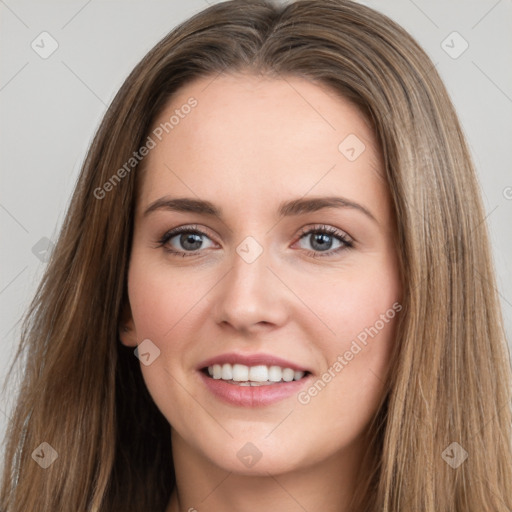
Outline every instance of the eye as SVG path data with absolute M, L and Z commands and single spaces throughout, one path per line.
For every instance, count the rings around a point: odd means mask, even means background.
M 312 250 L 307 251 L 308 256 L 317 257 L 332 256 L 342 251 L 353 247 L 353 242 L 345 233 L 333 227 L 322 225 L 318 225 L 311 228 L 301 230 L 300 235 L 300 240 L 304 239 L 309 240 Z M 210 239 L 206 233 L 198 229 L 197 226 L 180 226 L 165 233 L 157 242 L 157 247 L 163 247 L 165 251 L 173 255 L 185 257 L 198 255 L 201 249 L 205 249 L 204 245 L 204 238 Z M 333 240 L 340 245 L 333 250 L 330 250 L 333 244 Z
M 309 241 L 313 251 L 308 251 L 308 255 L 315 257 L 323 257 L 332 256 L 339 253 L 339 252 L 353 247 L 353 243 L 345 233 L 329 226 L 319 225 L 309 229 L 305 229 L 301 231 L 301 240 L 304 238 Z M 330 250 L 333 244 L 333 239 L 339 243 L 339 246 L 333 250 Z
M 157 243 L 158 243 L 157 247 L 163 247 L 168 252 L 175 255 L 179 255 L 184 257 L 196 255 L 200 249 L 204 249 L 203 244 L 203 237 L 209 238 L 207 234 L 200 230 L 195 226 L 180 226 L 165 233 Z M 175 249 L 176 245 L 181 246 L 182 250 L 178 246 L 178 250 Z

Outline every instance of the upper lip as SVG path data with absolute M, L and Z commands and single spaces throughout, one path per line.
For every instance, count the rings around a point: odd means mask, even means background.
M 279 366 L 283 368 L 290 368 L 296 371 L 308 372 L 309 370 L 301 365 L 271 354 L 260 353 L 246 354 L 241 354 L 232 352 L 219 355 L 205 360 L 198 365 L 198 371 L 215 364 L 221 365 L 226 363 L 233 364 L 240 364 L 248 366 L 264 365 L 269 366 Z

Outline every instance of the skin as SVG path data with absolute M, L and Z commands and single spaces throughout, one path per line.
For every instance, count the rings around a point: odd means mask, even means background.
M 290 512 L 307 510 L 348 511 L 367 440 L 367 428 L 382 398 L 394 340 L 396 317 L 388 322 L 307 405 L 300 404 L 296 394 L 270 406 L 239 407 L 219 401 L 204 385 L 196 368 L 205 359 L 228 352 L 273 354 L 311 369 L 314 382 L 348 351 L 356 336 L 374 323 L 400 299 L 401 290 L 394 239 L 394 219 L 376 140 L 366 120 L 354 106 L 329 89 L 297 77 L 273 79 L 247 74 L 227 74 L 197 80 L 181 88 L 154 124 L 164 122 L 193 95 L 199 103 L 146 157 L 138 196 L 128 280 L 129 307 L 125 310 L 126 329 L 120 329 L 121 343 L 133 347 L 148 338 L 161 352 L 151 365 L 140 367 L 151 396 L 170 424 L 177 484 L 166 512 L 197 510 L 253 512 L 268 509 Z M 332 208 L 281 219 L 276 214 L 281 201 L 304 197 L 340 196 L 366 207 L 376 220 L 353 208 Z M 207 233 L 193 256 L 171 255 L 156 243 L 169 229 L 190 224 Z M 149 205 L 164 196 L 201 198 L 212 202 L 223 210 L 223 217 L 161 209 L 142 215 Z M 300 235 L 300 229 L 320 226 L 330 226 L 349 236 L 354 246 L 334 253 L 343 243 L 332 236 L 322 248 L 314 242 L 321 235 Z M 264 252 L 249 265 L 235 250 L 248 235 L 257 240 Z M 366 145 L 364 151 L 352 162 L 337 147 L 351 133 Z M 236 455 L 249 440 L 262 453 L 261 459 L 249 469 Z M 193 252 L 183 239 L 177 234 L 166 246 L 182 252 Z

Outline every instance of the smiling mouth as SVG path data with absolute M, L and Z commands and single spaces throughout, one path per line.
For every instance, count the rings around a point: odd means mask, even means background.
M 204 374 L 210 378 L 238 386 L 249 386 L 253 387 L 266 386 L 294 381 L 298 381 L 310 375 L 310 371 L 296 371 L 290 368 L 273 365 L 272 366 L 262 365 L 248 366 L 240 364 L 226 364 L 216 364 L 200 369 Z

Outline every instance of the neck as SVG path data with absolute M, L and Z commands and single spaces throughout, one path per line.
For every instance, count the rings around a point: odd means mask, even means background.
M 350 505 L 360 472 L 364 445 L 361 440 L 333 456 L 314 465 L 279 473 L 268 472 L 264 475 L 248 475 L 226 471 L 195 451 L 172 429 L 173 456 L 176 478 L 176 487 L 173 492 L 166 512 L 223 512 L 227 510 L 235 510 L 239 512 L 258 512 L 265 509 L 287 512 L 301 512 L 313 510 L 344 512 L 351 510 Z

